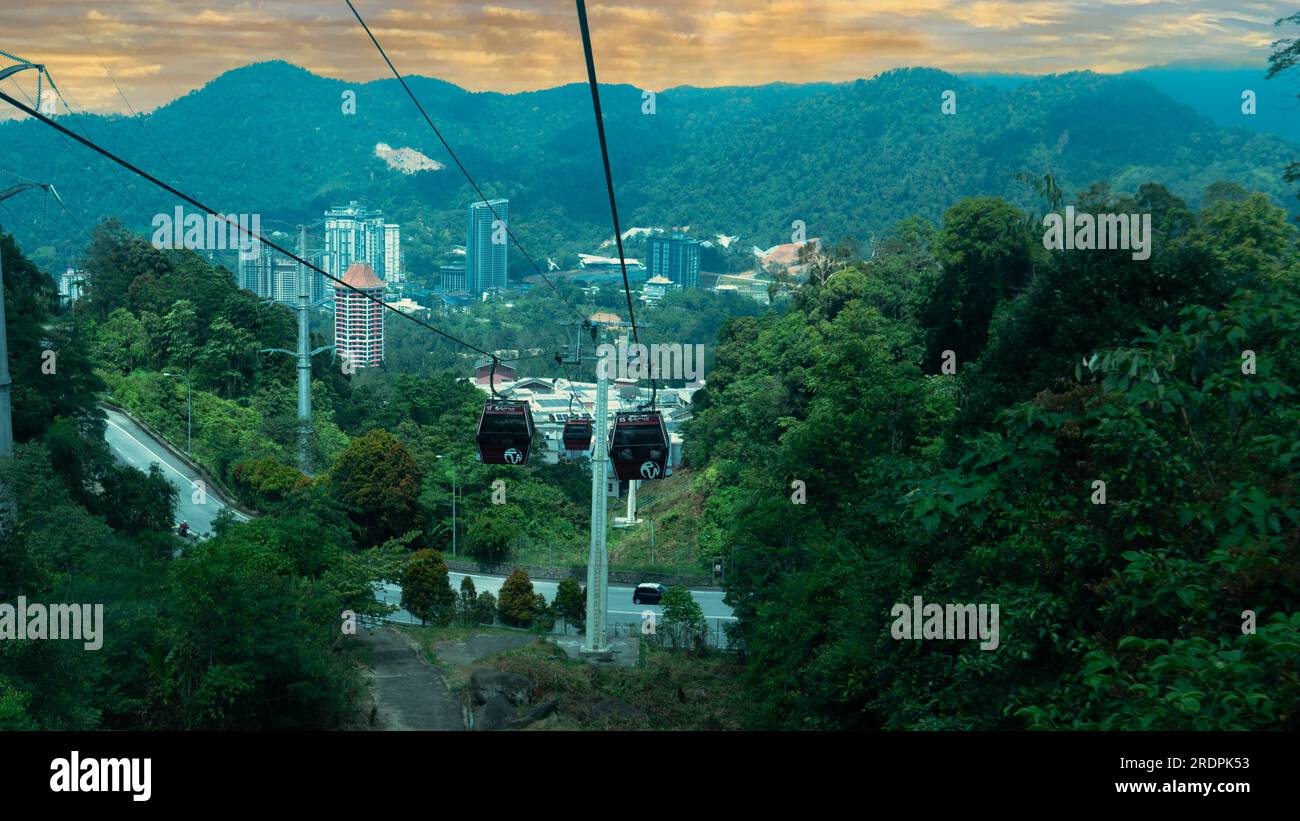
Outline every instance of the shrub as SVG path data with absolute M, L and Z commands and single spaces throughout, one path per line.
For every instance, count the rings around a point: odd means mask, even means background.
M 475 611 L 478 600 L 475 586 L 471 577 L 465 576 L 462 580 L 457 605 L 457 620 L 463 624 L 472 625 L 476 622 L 476 615 Z
M 484 591 L 478 595 L 473 612 L 473 624 L 495 624 L 497 620 L 498 610 L 496 597 L 490 592 Z
M 663 595 L 661 603 L 663 611 L 663 627 L 670 639 L 674 648 L 681 646 L 691 646 L 705 633 L 706 623 L 701 607 L 692 597 L 689 590 L 683 586 L 673 586 Z
M 531 580 L 523 569 L 515 569 L 501 588 L 499 606 L 500 617 L 505 624 L 518 627 L 527 627 L 532 624 L 537 610 L 537 604 Z
M 556 616 L 564 620 L 566 628 L 571 624 L 581 630 L 585 627 L 585 596 L 578 582 L 572 578 L 561 581 L 558 587 L 555 603 Z
M 454 611 L 456 596 L 449 583 L 448 569 L 439 551 L 425 549 L 412 553 L 402 576 L 402 606 L 423 622 L 444 625 L 450 623 Z

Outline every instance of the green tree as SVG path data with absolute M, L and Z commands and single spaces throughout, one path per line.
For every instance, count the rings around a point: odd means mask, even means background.
M 238 396 L 250 383 L 257 354 L 257 341 L 248 330 L 236 326 L 223 316 L 217 316 L 210 324 L 207 341 L 195 356 L 196 370 L 196 380 L 202 385 L 216 389 L 221 397 L 230 398 Z
M 331 469 L 329 479 L 335 497 L 362 530 L 364 545 L 375 545 L 412 530 L 423 530 L 424 513 L 418 502 L 423 474 L 410 455 L 391 433 L 384 430 L 374 430 L 352 440 Z
M 681 586 L 671 586 L 660 601 L 663 612 L 662 626 L 669 637 L 674 648 L 681 646 L 691 646 L 704 634 L 706 623 L 701 606 L 695 601 L 688 588 Z
M 473 624 L 495 624 L 498 616 L 498 608 L 496 598 L 490 591 L 484 591 L 479 593 L 475 604 Z
M 148 363 L 150 355 L 150 340 L 143 323 L 125 308 L 119 308 L 112 312 L 107 319 L 96 331 L 96 356 L 99 361 L 121 373 L 125 374 L 142 367 Z
M 537 605 L 532 583 L 525 571 L 516 568 L 503 584 L 500 592 L 498 608 L 502 621 L 509 626 L 526 627 L 531 626 L 536 615 Z
M 944 216 L 943 227 L 937 239 L 940 270 L 920 311 L 920 320 L 927 334 L 926 361 L 931 372 L 939 372 L 942 350 L 954 350 L 959 364 L 973 359 L 985 346 L 995 306 L 1029 282 L 1035 258 L 1035 238 L 1018 209 L 997 198 L 984 197 L 965 200 L 952 207 Z
M 489 562 L 501 562 L 510 556 L 510 546 L 524 531 L 524 516 L 517 506 L 511 504 L 495 505 L 471 518 L 467 528 L 467 538 L 470 554 Z
M 457 608 L 457 615 L 458 621 L 471 626 L 475 624 L 475 609 L 478 598 L 476 589 L 472 578 L 466 574 L 461 582 Z
M 199 338 L 199 319 L 193 303 L 185 298 L 176 302 L 162 319 L 163 331 L 163 338 L 167 360 L 176 368 L 187 369 L 193 367 L 195 355 L 198 349 L 196 342 Z
M 263 507 L 284 502 L 293 492 L 306 486 L 310 481 L 302 472 L 293 467 L 283 464 L 270 456 L 235 465 L 233 473 L 234 485 L 237 491 L 256 507 Z
M 335 650 L 339 629 L 339 614 L 350 602 L 327 595 L 327 586 L 307 582 L 295 573 L 293 560 L 279 552 L 278 540 L 264 529 L 276 523 L 260 520 L 233 528 L 217 538 L 193 547 L 172 565 L 165 607 L 166 645 L 158 663 L 156 685 L 149 698 L 147 714 L 157 727 L 173 729 L 320 729 L 335 728 L 360 692 L 352 660 Z
M 178 494 L 177 488 L 166 478 L 158 464 L 153 463 L 146 474 L 128 465 L 113 465 L 98 476 L 102 491 L 95 506 L 112 527 L 130 533 L 137 533 L 146 530 L 169 532 L 174 522 L 174 510 Z
M 556 598 L 554 603 L 557 616 L 565 621 L 566 632 L 570 624 L 582 629 L 585 623 L 586 603 L 579 583 L 570 577 L 561 581 L 558 586 Z
M 450 623 L 455 611 L 456 596 L 449 582 L 449 572 L 440 552 L 424 548 L 411 553 L 402 577 L 402 592 L 401 603 L 404 608 L 425 623 L 430 622 L 442 626 Z

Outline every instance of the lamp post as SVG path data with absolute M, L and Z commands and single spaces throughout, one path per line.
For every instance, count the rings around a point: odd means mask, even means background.
M 456 465 L 454 460 L 451 460 L 452 494 L 452 536 L 453 558 L 457 557 L 457 525 L 456 512 L 457 480 Z M 438 460 L 444 459 L 444 455 L 435 455 Z
M 186 455 L 192 458 L 192 395 L 191 380 L 189 372 L 186 372 L 185 376 L 187 391 L 187 444 Z M 163 375 L 167 377 L 176 378 L 178 375 L 164 371 Z

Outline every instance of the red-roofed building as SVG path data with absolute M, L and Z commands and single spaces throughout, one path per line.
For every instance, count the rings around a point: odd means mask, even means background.
M 384 282 L 377 277 L 369 263 L 355 262 L 348 269 L 343 278 L 344 283 L 358 289 L 362 294 L 340 285 L 335 285 L 335 342 L 337 354 L 352 361 L 358 367 L 375 367 L 383 364 L 385 351 L 383 306 L 377 300 L 382 299 Z
M 504 385 L 516 381 L 516 368 L 512 365 L 500 361 L 495 368 L 495 386 L 499 389 Z M 492 380 L 492 360 L 487 357 L 481 357 L 476 364 L 474 381 L 476 385 L 488 385 Z

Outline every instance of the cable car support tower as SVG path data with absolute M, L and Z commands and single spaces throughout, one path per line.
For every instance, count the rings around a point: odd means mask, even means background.
M 311 361 L 315 355 L 334 348 L 333 344 L 310 349 L 310 315 L 311 301 L 307 267 L 300 264 L 298 268 L 298 297 L 296 309 L 298 330 L 296 352 L 283 349 L 262 349 L 262 353 L 282 353 L 295 357 L 297 364 L 297 464 L 300 471 L 309 476 L 313 476 L 310 444 L 313 430 L 311 383 L 312 366 Z M 299 257 L 306 258 L 306 230 L 309 226 L 299 224 Z
M 612 660 L 613 652 L 609 644 L 607 628 L 608 614 L 607 487 L 609 463 L 609 370 L 613 362 L 601 362 L 595 351 L 602 343 L 607 342 L 616 334 L 632 327 L 612 313 L 597 313 L 581 325 L 589 330 L 594 345 L 592 353 L 584 355 L 580 345 L 562 360 L 575 365 L 584 361 L 596 361 L 596 394 L 593 423 L 591 532 L 587 575 L 586 632 L 580 655 L 600 660 Z

